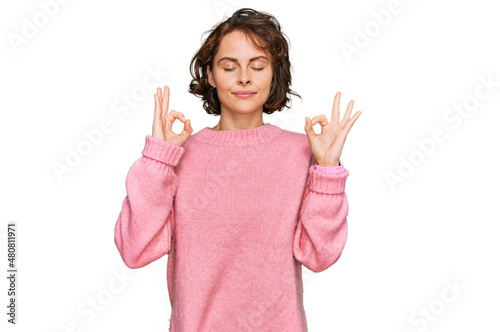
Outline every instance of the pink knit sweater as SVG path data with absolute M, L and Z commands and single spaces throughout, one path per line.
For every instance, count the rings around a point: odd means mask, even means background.
M 132 166 L 126 177 L 126 195 L 115 228 L 115 243 L 124 262 L 129 268 L 141 268 L 168 253 L 167 282 L 172 311 L 170 322 L 170 332 L 225 331 L 307 331 L 306 315 L 303 305 L 302 265 L 315 272 L 324 271 L 338 260 L 346 243 L 348 203 L 344 189 L 348 171 L 341 166 L 335 167 L 341 174 L 331 174 L 315 169 L 316 160 L 312 154 L 306 135 L 284 130 L 269 123 L 257 128 L 245 130 L 215 131 L 206 127 L 189 137 L 182 147 L 148 135 L 142 155 Z

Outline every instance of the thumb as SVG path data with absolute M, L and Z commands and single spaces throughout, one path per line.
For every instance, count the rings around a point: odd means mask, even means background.
M 305 119 L 305 123 L 306 122 L 304 129 L 310 141 L 314 136 L 315 138 L 316 134 L 313 128 L 311 118 L 310 120 L 307 116 Z

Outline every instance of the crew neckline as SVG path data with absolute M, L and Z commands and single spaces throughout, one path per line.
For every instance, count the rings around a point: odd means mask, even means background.
M 270 141 L 281 133 L 282 133 L 282 129 L 269 123 L 267 123 L 257 128 L 238 130 L 230 130 L 216 131 L 208 127 L 204 127 L 192 137 L 202 142 L 215 145 L 243 146 L 248 145 L 253 145 Z

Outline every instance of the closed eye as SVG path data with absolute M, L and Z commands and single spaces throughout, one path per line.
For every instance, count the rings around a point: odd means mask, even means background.
M 232 71 L 237 68 L 235 68 L 227 69 L 229 68 L 224 68 L 225 71 Z M 261 67 L 263 68 L 251 68 L 258 71 L 264 70 L 263 69 L 265 68 Z

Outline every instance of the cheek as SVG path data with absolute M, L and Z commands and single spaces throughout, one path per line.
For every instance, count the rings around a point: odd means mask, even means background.
M 221 90 L 230 90 L 233 85 L 235 84 L 235 80 L 234 75 L 230 75 L 229 76 L 227 72 L 222 71 L 217 73 L 216 79 L 218 87 Z
M 262 81 L 264 87 L 265 85 L 266 90 L 269 91 L 271 87 L 272 83 L 272 73 L 271 73 Z
M 274 73 L 270 72 L 267 78 L 266 83 L 267 81 L 267 86 L 270 87 L 272 83 L 273 74 Z
M 218 80 L 218 87 L 223 90 L 227 90 L 231 85 L 232 83 L 230 78 L 226 77 L 223 78 Z

